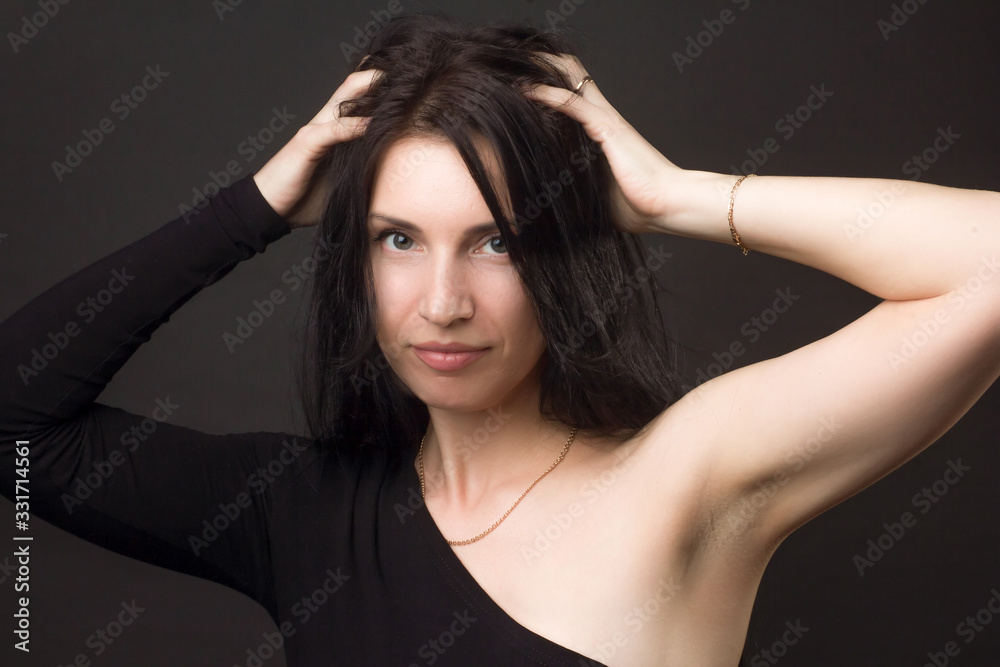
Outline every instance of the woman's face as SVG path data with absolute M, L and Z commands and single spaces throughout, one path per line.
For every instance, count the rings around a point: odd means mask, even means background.
M 400 379 L 427 405 L 444 409 L 483 410 L 507 402 L 512 392 L 526 391 L 538 383 L 539 362 L 546 347 L 531 306 L 500 237 L 493 217 L 454 145 L 438 138 L 419 137 L 400 140 L 387 150 L 377 170 L 368 223 L 369 237 L 378 311 L 378 336 L 380 347 Z M 436 353 L 425 348 L 433 344 L 462 344 L 478 351 L 461 355 Z

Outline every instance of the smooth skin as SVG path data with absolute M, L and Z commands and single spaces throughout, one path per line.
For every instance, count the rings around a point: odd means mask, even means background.
M 734 665 L 740 656 L 759 579 L 776 547 L 797 527 L 873 483 L 927 447 L 955 424 L 1000 374 L 1000 194 L 881 179 L 759 177 L 743 181 L 736 198 L 734 222 L 747 247 L 829 272 L 885 300 L 834 334 L 779 357 L 731 371 L 697 387 L 619 447 L 578 435 L 565 460 L 533 489 L 493 534 L 454 551 L 482 587 L 512 618 L 541 636 L 609 665 Z M 471 538 L 493 523 L 561 451 L 570 429 L 541 420 L 537 407 L 538 334 L 512 268 L 489 235 L 468 236 L 464 231 L 492 219 L 453 149 L 438 140 L 416 139 L 393 146 L 382 162 L 371 210 L 419 227 L 373 240 L 394 226 L 381 219 L 369 220 L 380 317 L 379 339 L 396 372 L 427 403 L 432 416 L 424 451 L 428 511 L 448 539 Z M 610 105 L 593 82 L 578 95 L 563 88 L 537 87 L 524 94 L 577 120 L 602 147 L 617 181 L 613 197 L 623 231 L 669 233 L 732 245 L 726 213 L 735 176 L 680 169 L 655 150 Z M 294 226 L 316 224 L 324 194 L 318 191 L 315 164 L 329 146 L 364 131 L 359 120 L 335 118 L 335 104 L 365 89 L 377 72 L 351 74 L 325 108 L 254 177 L 264 197 Z M 409 346 L 429 339 L 487 345 L 491 352 L 461 371 L 445 374 L 423 367 Z M 851 238 L 844 230 L 886 190 L 897 198 L 863 235 Z M 553 58 L 574 83 L 587 75 L 577 58 Z M 415 159 L 424 160 L 412 178 L 393 178 Z M 751 502 L 768 483 L 779 488 L 765 503 Z M 490 430 L 484 443 L 471 439 L 477 428 Z M 902 341 L 921 342 L 914 355 Z

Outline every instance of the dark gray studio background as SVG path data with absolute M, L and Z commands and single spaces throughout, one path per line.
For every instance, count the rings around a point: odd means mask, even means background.
M 28 41 L 10 40 L 39 9 L 37 0 L 7 0 L 0 9 L 3 122 L 0 126 L 3 214 L 0 220 L 0 319 L 75 271 L 170 221 L 232 159 L 249 175 L 324 104 L 348 71 L 342 48 L 388 1 L 67 2 Z M 992 2 L 856 0 L 628 2 L 549 0 L 474 3 L 400 0 L 405 10 L 439 9 L 468 20 L 524 18 L 578 28 L 585 63 L 607 97 L 646 138 L 682 167 L 730 172 L 774 138 L 780 148 L 755 170 L 760 174 L 910 177 L 945 185 L 1000 190 L 998 103 L 1000 6 Z M 750 625 L 746 655 L 755 665 L 776 664 L 758 653 L 780 639 L 788 621 L 809 629 L 778 661 L 778 665 L 923 665 L 950 640 L 962 649 L 950 665 L 994 665 L 1000 657 L 1000 617 L 983 626 L 970 643 L 956 633 L 956 625 L 983 608 L 1000 584 L 998 462 L 1000 388 L 995 387 L 939 442 L 880 482 L 801 528 L 782 545 L 767 568 Z M 96 666 L 242 666 L 273 625 L 261 607 L 229 589 L 112 554 L 33 519 L 30 657 L 13 650 L 13 507 L 5 498 L 0 513 L 0 665 L 68 665 L 82 653 Z M 297 231 L 186 304 L 119 373 L 100 401 L 147 416 L 164 397 L 179 405 L 170 422 L 214 433 L 298 429 L 290 371 L 303 290 L 290 291 L 280 278 L 309 254 L 310 231 Z M 651 235 L 645 240 L 674 254 L 657 276 L 672 292 L 666 312 L 686 350 L 684 371 L 689 383 L 735 341 L 745 344 L 740 366 L 786 352 L 840 328 L 878 303 L 871 295 L 815 270 L 730 246 Z M 293 297 L 231 353 L 221 337 L 277 286 Z M 861 577 L 853 560 L 908 510 L 918 521 Z M 80 165 L 58 179 L 51 166 L 107 116 L 116 126 Z M 923 515 L 911 500 L 959 459 L 972 469 Z M 100 656 L 87 641 L 133 599 L 144 611 Z M 148 66 L 169 73 L 124 120 L 111 102 L 141 82 Z M 674 56 L 728 8 L 736 19 L 680 69 Z M 240 144 L 267 126 L 277 108 L 296 118 L 255 157 Z M 833 94 L 792 133 L 775 125 L 822 87 Z M 751 323 L 773 304 L 778 289 L 798 295 L 793 305 L 763 330 Z M 957 137 L 924 171 L 906 165 L 949 129 Z M 263 663 L 269 667 L 285 665 L 279 654 Z

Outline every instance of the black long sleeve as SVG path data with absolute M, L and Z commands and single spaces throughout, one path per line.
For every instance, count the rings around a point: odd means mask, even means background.
M 82 538 L 139 559 L 222 583 L 242 591 L 274 610 L 268 580 L 266 510 L 270 488 L 252 475 L 276 456 L 290 437 L 274 434 L 211 436 L 165 422 L 174 407 L 166 396 L 148 418 L 94 402 L 117 371 L 171 314 L 205 287 L 221 279 L 238 264 L 289 232 L 288 224 L 270 208 L 249 176 L 211 198 L 204 209 L 176 220 L 66 278 L 24 306 L 0 326 L 0 490 L 10 498 L 14 491 L 14 442 L 29 440 L 31 512 Z M 240 515 L 205 548 L 199 549 L 199 539 L 216 534 L 204 526 L 227 508 Z

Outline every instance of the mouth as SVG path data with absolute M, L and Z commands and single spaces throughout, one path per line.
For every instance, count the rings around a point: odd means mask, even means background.
M 489 348 L 474 348 L 470 346 L 455 344 L 428 344 L 420 346 L 414 346 L 414 353 L 426 366 L 439 371 L 457 371 L 476 361 L 487 353 Z

